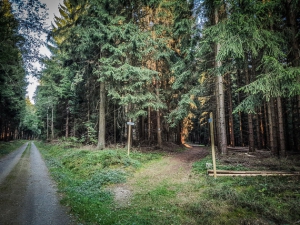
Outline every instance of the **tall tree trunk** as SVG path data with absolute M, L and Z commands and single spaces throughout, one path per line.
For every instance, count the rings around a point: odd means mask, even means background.
M 248 116 L 248 136 L 249 148 L 249 152 L 253 152 L 255 151 L 254 146 L 254 140 L 253 123 L 253 118 L 252 113 L 248 113 L 247 118 Z M 244 71 L 246 79 L 246 83 L 247 85 L 250 84 L 251 80 L 248 67 L 248 53 L 245 53 L 245 58 Z
M 158 108 L 156 113 L 157 115 L 157 143 L 159 148 L 163 147 L 162 146 L 162 143 L 161 128 L 160 111 Z M 157 79 L 156 84 L 156 93 L 158 100 L 159 98 L 159 82 Z
M 277 97 L 277 101 L 278 117 L 279 132 L 280 148 L 280 152 L 279 152 L 281 157 L 285 157 L 286 155 L 286 150 L 285 139 L 284 128 L 282 108 L 282 102 L 280 97 Z
M 52 104 L 52 112 L 51 110 L 52 114 L 51 127 L 51 138 L 53 141 L 54 137 L 54 107 Z
M 49 124 L 48 111 L 49 107 L 47 110 L 47 118 L 46 122 L 47 136 L 47 140 L 49 140 Z
M 218 118 L 219 126 L 219 130 L 220 144 L 219 148 L 222 154 L 226 154 L 228 153 L 227 146 L 226 124 L 225 115 L 225 108 L 224 91 L 223 76 L 220 74 L 218 74 L 216 79 L 217 93 L 219 100 L 217 107 L 219 110 Z M 217 9 L 215 9 L 215 24 L 218 24 L 219 20 L 219 14 Z M 215 61 L 215 65 L 216 71 L 222 65 L 220 61 L 216 60 Z M 216 42 L 216 52 L 215 57 L 217 57 L 217 55 L 220 49 L 220 44 Z
M 215 146 L 218 152 L 221 153 L 221 144 L 220 127 L 219 117 L 220 113 L 220 108 L 218 107 L 220 104 L 220 100 L 218 92 L 218 87 L 217 83 L 215 88 L 216 104 L 216 113 L 214 113 L 215 117 L 216 117 L 215 120 L 214 128 L 215 126 L 214 134 L 215 132 L 214 139 L 215 140 L 216 140 Z
M 297 117 L 298 113 L 297 115 L 297 107 L 296 102 L 295 104 L 296 99 L 294 96 L 291 100 L 291 119 L 292 127 L 291 125 L 292 131 L 293 148 L 294 151 L 297 151 L 298 142 L 299 134 L 295 131 L 297 131 L 297 124 L 296 126 L 298 118 Z
M 269 109 L 268 104 L 270 103 L 265 103 L 264 106 L 264 113 L 265 123 L 266 139 L 266 148 L 267 148 L 271 149 L 270 142 L 271 144 L 270 137 L 270 133 L 269 118 Z
M 288 62 L 292 64 L 293 67 L 299 67 L 300 65 L 300 45 L 298 35 L 299 30 L 297 22 L 298 17 L 299 13 L 299 7 L 297 8 L 298 4 L 294 4 L 294 0 L 286 0 L 287 25 L 290 31 L 290 41 L 289 45 L 290 49 L 288 56 Z M 296 109 L 293 115 L 294 120 L 293 121 L 293 132 L 294 136 L 297 135 L 294 138 L 294 150 L 299 151 L 300 151 L 300 146 L 299 141 L 297 136 L 300 132 L 300 97 L 299 95 L 295 97 L 296 105 L 295 103 Z M 298 82 L 300 82 L 300 80 L 298 77 Z
M 274 148 L 275 150 L 274 141 L 274 137 L 273 132 L 274 134 L 272 117 L 271 103 L 269 102 L 267 103 L 268 111 L 268 123 L 269 127 L 268 125 L 269 129 L 269 145 L 272 153 L 273 152 L 275 151 Z
M 260 144 L 257 145 L 260 147 L 259 149 L 267 147 L 265 145 L 266 140 L 265 142 L 265 134 L 263 122 L 263 118 L 262 107 L 260 107 L 259 116 L 258 115 L 259 123 L 259 132 L 258 132 L 261 138 L 260 139 Z
M 117 123 L 116 116 L 116 112 L 115 103 L 114 105 L 114 110 L 113 115 L 114 119 L 113 117 L 114 121 L 114 128 L 113 126 L 114 132 L 114 144 L 118 143 L 117 142 Z
M 239 117 L 239 132 L 240 146 L 244 146 L 243 132 L 242 119 L 242 112 L 240 112 L 238 113 Z M 237 85 L 238 87 L 242 86 L 240 84 L 239 78 L 240 80 L 241 74 L 239 68 L 237 71 L 238 76 L 237 81 Z M 241 102 L 241 98 L 240 94 L 241 95 L 239 91 L 237 96 L 238 100 L 238 104 L 242 103 Z
M 278 131 L 277 127 L 278 121 L 277 111 L 277 107 L 275 107 L 275 105 L 276 99 L 272 98 L 274 99 L 271 102 L 272 118 L 273 122 L 272 120 L 273 127 L 274 143 L 275 148 L 274 151 L 274 155 L 279 156 L 279 152 L 278 149 L 279 151 L 278 142 Z
M 268 103 L 268 112 L 269 128 L 270 148 L 273 154 L 276 155 L 278 154 L 277 149 L 277 144 L 276 129 L 275 120 L 274 103 L 274 99 L 273 101 L 272 97 Z
M 140 140 L 143 140 L 144 142 L 145 138 L 145 117 L 143 116 L 141 116 L 140 125 Z
M 235 147 L 235 143 L 234 130 L 234 123 L 232 110 L 233 108 L 231 89 L 231 77 L 229 73 L 228 78 L 228 86 L 227 90 L 228 94 L 228 104 L 229 120 L 229 125 L 230 141 L 230 145 L 233 147 Z
M 74 114 L 74 118 L 73 131 L 73 137 L 76 137 L 76 119 Z
M 99 120 L 98 141 L 97 148 L 101 150 L 104 148 L 105 148 L 105 84 L 102 80 L 102 82 L 100 82 L 100 90 L 99 95 L 100 93 L 99 113 Z
M 69 105 L 67 105 L 66 112 L 66 127 L 65 138 L 68 138 L 69 130 Z
M 297 110 L 298 108 L 297 113 L 297 120 L 296 127 L 297 125 L 296 129 L 296 133 L 299 134 L 300 132 L 300 96 L 297 96 L 297 104 L 298 102 L 297 106 Z M 300 151 L 300 145 L 298 141 L 298 144 L 296 146 L 296 150 L 299 151 Z M 299 141 L 298 138 L 297 140 Z
M 181 133 L 182 128 L 181 123 L 183 122 L 179 122 L 177 128 L 176 142 L 178 145 L 182 144 Z
M 262 134 L 260 128 L 259 121 L 260 123 L 260 118 L 259 114 L 256 114 L 255 123 L 256 128 L 256 132 L 257 136 L 256 134 L 257 140 L 257 149 L 261 149 L 262 147 L 261 141 L 262 137 Z
M 151 108 L 152 107 L 148 106 L 148 140 L 150 144 L 151 136 Z

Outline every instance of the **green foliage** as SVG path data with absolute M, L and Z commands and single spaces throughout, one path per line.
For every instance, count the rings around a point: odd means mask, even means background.
M 193 171 L 196 173 L 205 174 L 207 171 L 207 169 L 213 169 L 211 168 L 207 168 L 207 163 L 212 164 L 212 157 L 213 156 L 209 155 L 205 157 L 205 158 L 200 161 L 195 162 L 192 166 Z M 218 159 L 216 162 L 216 166 L 217 170 L 227 170 L 240 171 L 249 170 L 248 168 L 244 167 L 245 166 L 239 164 L 235 165 L 222 165 Z
M 12 12 L 10 1 L 4 0 L 0 2 L 0 131 L 3 135 L 2 138 L 12 139 L 6 130 L 3 130 L 5 126 L 11 130 L 17 130 L 25 108 L 25 96 L 26 90 L 25 71 L 24 71 L 20 48 L 24 45 L 22 36 L 18 32 L 19 24 Z
M 82 224 L 90 223 L 103 224 L 180 224 L 186 223 L 192 224 L 291 224 L 299 220 L 299 205 L 300 191 L 297 177 L 218 177 L 216 181 L 213 177 L 192 175 L 196 177 L 182 181 L 169 179 L 154 181 L 151 172 L 144 174 L 143 178 L 136 180 L 136 184 L 131 183 L 133 189 L 142 182 L 147 186 L 136 190 L 131 197 L 130 204 L 122 206 L 113 202 L 113 193 L 109 191 L 112 184 L 125 182 L 126 178 L 142 166 L 148 171 L 148 165 L 160 170 L 162 165 L 161 156 L 156 154 L 133 152 L 130 160 L 126 155 L 126 150 L 113 150 L 95 151 L 64 148 L 63 143 L 59 146 L 37 143 L 49 166 L 52 174 L 58 182 L 60 190 L 66 194 L 63 203 L 69 205 Z M 205 162 L 211 162 L 211 158 L 208 156 L 192 166 L 198 170 L 205 171 Z M 221 169 L 234 169 L 227 166 L 219 165 Z M 248 169 L 238 166 L 239 169 Z
M 51 173 L 59 184 L 59 189 L 67 194 L 62 202 L 71 206 L 73 212 L 77 215 L 85 222 L 95 222 L 107 224 L 115 223 L 116 219 L 115 212 L 111 210 L 112 199 L 112 194 L 106 189 L 107 185 L 125 182 L 128 175 L 139 168 L 146 163 L 162 157 L 157 154 L 145 154 L 137 152 L 132 152 L 130 159 L 127 155 L 127 151 L 121 150 L 90 151 L 75 149 L 67 149 L 62 146 L 54 145 L 47 145 L 41 143 L 36 143 L 39 148 L 46 159 L 47 164 L 50 168 Z
M 21 145 L 25 143 L 25 140 L 13 140 L 15 141 L 5 142 L 0 142 L 0 158 L 6 155 L 20 147 Z
M 168 199 L 176 196 L 176 191 L 171 189 L 172 188 L 168 186 L 170 185 L 163 184 L 163 185 L 157 187 L 153 190 L 148 193 L 152 201 L 162 201 L 162 198 L 167 197 Z

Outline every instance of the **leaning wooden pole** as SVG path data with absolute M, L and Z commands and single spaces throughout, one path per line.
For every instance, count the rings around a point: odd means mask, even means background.
M 216 165 L 215 150 L 214 136 L 213 121 L 213 114 L 211 111 L 210 116 L 210 131 L 211 139 L 212 155 L 213 165 L 214 177 L 216 180 L 217 175 L 216 170 Z

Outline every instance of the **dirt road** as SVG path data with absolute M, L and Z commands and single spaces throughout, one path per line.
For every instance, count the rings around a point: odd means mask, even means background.
M 68 214 L 68 209 L 60 205 L 56 187 L 54 183 L 49 176 L 48 170 L 38 150 L 34 144 L 27 143 L 15 151 L 0 160 L 0 224 L 2 225 L 6 224 L 35 225 L 59 224 L 61 225 L 74 224 Z M 28 144 L 30 146 L 26 148 Z

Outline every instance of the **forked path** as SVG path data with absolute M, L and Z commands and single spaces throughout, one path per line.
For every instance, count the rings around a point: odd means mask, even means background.
M 19 149 L 6 157 L 1 159 L 0 164 L 0 224 L 15 224 L 46 225 L 50 224 L 54 225 L 63 224 L 73 224 L 71 218 L 68 214 L 68 209 L 60 205 L 56 187 L 49 175 L 48 170 L 36 146 L 32 143 L 30 148 L 26 148 L 26 144 Z
M 168 183 L 176 185 L 184 183 L 193 182 L 192 166 L 194 162 L 199 160 L 207 156 L 209 152 L 208 148 L 203 147 L 199 147 L 187 146 L 189 148 L 183 152 L 176 153 L 172 153 L 160 160 L 149 163 L 146 167 L 135 173 L 133 177 L 129 178 L 125 184 L 114 185 L 111 189 L 114 194 L 115 198 L 116 205 L 119 207 L 123 207 L 130 203 L 130 199 L 133 195 L 138 194 L 146 193 L 150 190 L 161 184 Z

